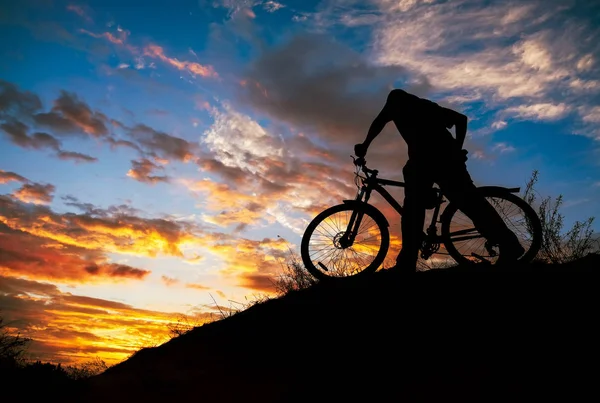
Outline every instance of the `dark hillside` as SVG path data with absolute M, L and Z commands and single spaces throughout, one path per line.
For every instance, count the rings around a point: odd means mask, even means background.
M 600 255 L 591 255 L 580 261 L 559 266 L 535 265 L 474 272 L 459 268 L 418 273 L 409 278 L 382 272 L 362 281 L 350 281 L 337 285 L 323 284 L 257 305 L 232 317 L 196 329 L 159 347 L 142 350 L 131 358 L 93 379 L 82 390 L 70 390 L 74 401 L 98 402 L 153 401 L 252 402 L 287 402 L 361 400 L 371 402 L 404 401 L 530 401 L 550 398 L 564 400 L 596 400 L 598 380 L 598 326 Z

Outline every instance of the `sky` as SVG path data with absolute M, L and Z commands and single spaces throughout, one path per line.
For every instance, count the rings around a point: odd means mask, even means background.
M 524 186 L 534 170 L 539 170 L 539 196 L 564 196 L 565 227 L 600 213 L 600 3 L 587 1 L 294 0 L 96 1 L 21 0 L 0 2 L 0 312 L 14 328 L 34 340 L 29 352 L 39 359 L 71 363 L 99 357 L 113 365 L 140 348 L 160 344 L 169 338 L 168 324 L 183 315 L 193 324 L 212 319 L 223 309 L 237 309 L 258 296 L 272 294 L 272 281 L 298 249 L 304 228 L 317 213 L 356 194 L 352 161 L 353 145 L 362 141 L 391 88 L 402 88 L 469 116 L 468 167 L 477 185 Z M 390 124 L 368 150 L 367 163 L 390 179 L 402 180 L 401 169 L 407 158 L 405 143 Z M 374 197 L 373 202 L 389 216 L 394 245 L 399 245 L 399 217 Z

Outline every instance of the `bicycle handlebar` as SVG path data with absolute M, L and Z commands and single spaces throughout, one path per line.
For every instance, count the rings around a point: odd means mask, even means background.
M 366 166 L 366 162 L 364 158 L 362 157 L 356 158 L 353 156 L 351 156 L 355 165 L 361 168 L 361 170 L 367 174 L 374 175 L 375 177 L 378 173 L 378 170 L 374 169 L 371 169 Z

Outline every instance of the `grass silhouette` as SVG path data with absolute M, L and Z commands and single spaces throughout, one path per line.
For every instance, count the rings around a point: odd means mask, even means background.
M 530 401 L 545 398 L 577 400 L 585 395 L 589 401 L 597 378 L 597 275 L 600 271 L 600 254 L 591 254 L 582 259 L 564 264 L 535 263 L 518 267 L 494 267 L 476 271 L 463 267 L 420 272 L 408 277 L 381 271 L 366 279 L 327 284 L 321 283 L 279 298 L 258 303 L 246 310 L 221 320 L 198 327 L 160 346 L 141 350 L 129 359 L 60 393 L 62 401 L 106 402 L 186 400 L 209 402 L 286 402 L 362 400 L 375 402 L 410 401 Z

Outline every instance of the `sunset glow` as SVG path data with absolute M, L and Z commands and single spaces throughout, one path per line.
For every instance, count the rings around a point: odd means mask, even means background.
M 323 0 L 319 1 L 209 0 L 177 2 L 149 1 L 125 8 L 102 1 L 23 1 L 3 3 L 0 18 L 0 311 L 13 330 L 34 339 L 29 351 L 33 358 L 70 364 L 98 357 L 113 365 L 141 348 L 160 344 L 169 339 L 169 325 L 182 320 L 195 326 L 222 317 L 223 312 L 242 307 L 262 295 L 274 295 L 273 282 L 292 253 L 298 254 L 302 233 L 312 218 L 324 209 L 357 195 L 351 156 L 393 87 L 400 87 L 469 116 L 469 170 L 477 184 L 523 187 L 535 168 L 540 172 L 538 191 L 545 196 L 564 195 L 565 226 L 600 214 L 600 57 L 599 8 L 594 2 L 506 1 Z M 391 124 L 372 145 L 367 156 L 369 167 L 379 169 L 380 176 L 401 181 L 407 148 Z M 388 266 L 401 247 L 399 215 L 377 195 L 371 201 L 389 218 L 391 239 Z M 388 188 L 401 202 L 403 190 Z M 444 257 L 433 256 L 434 265 L 444 263 Z

